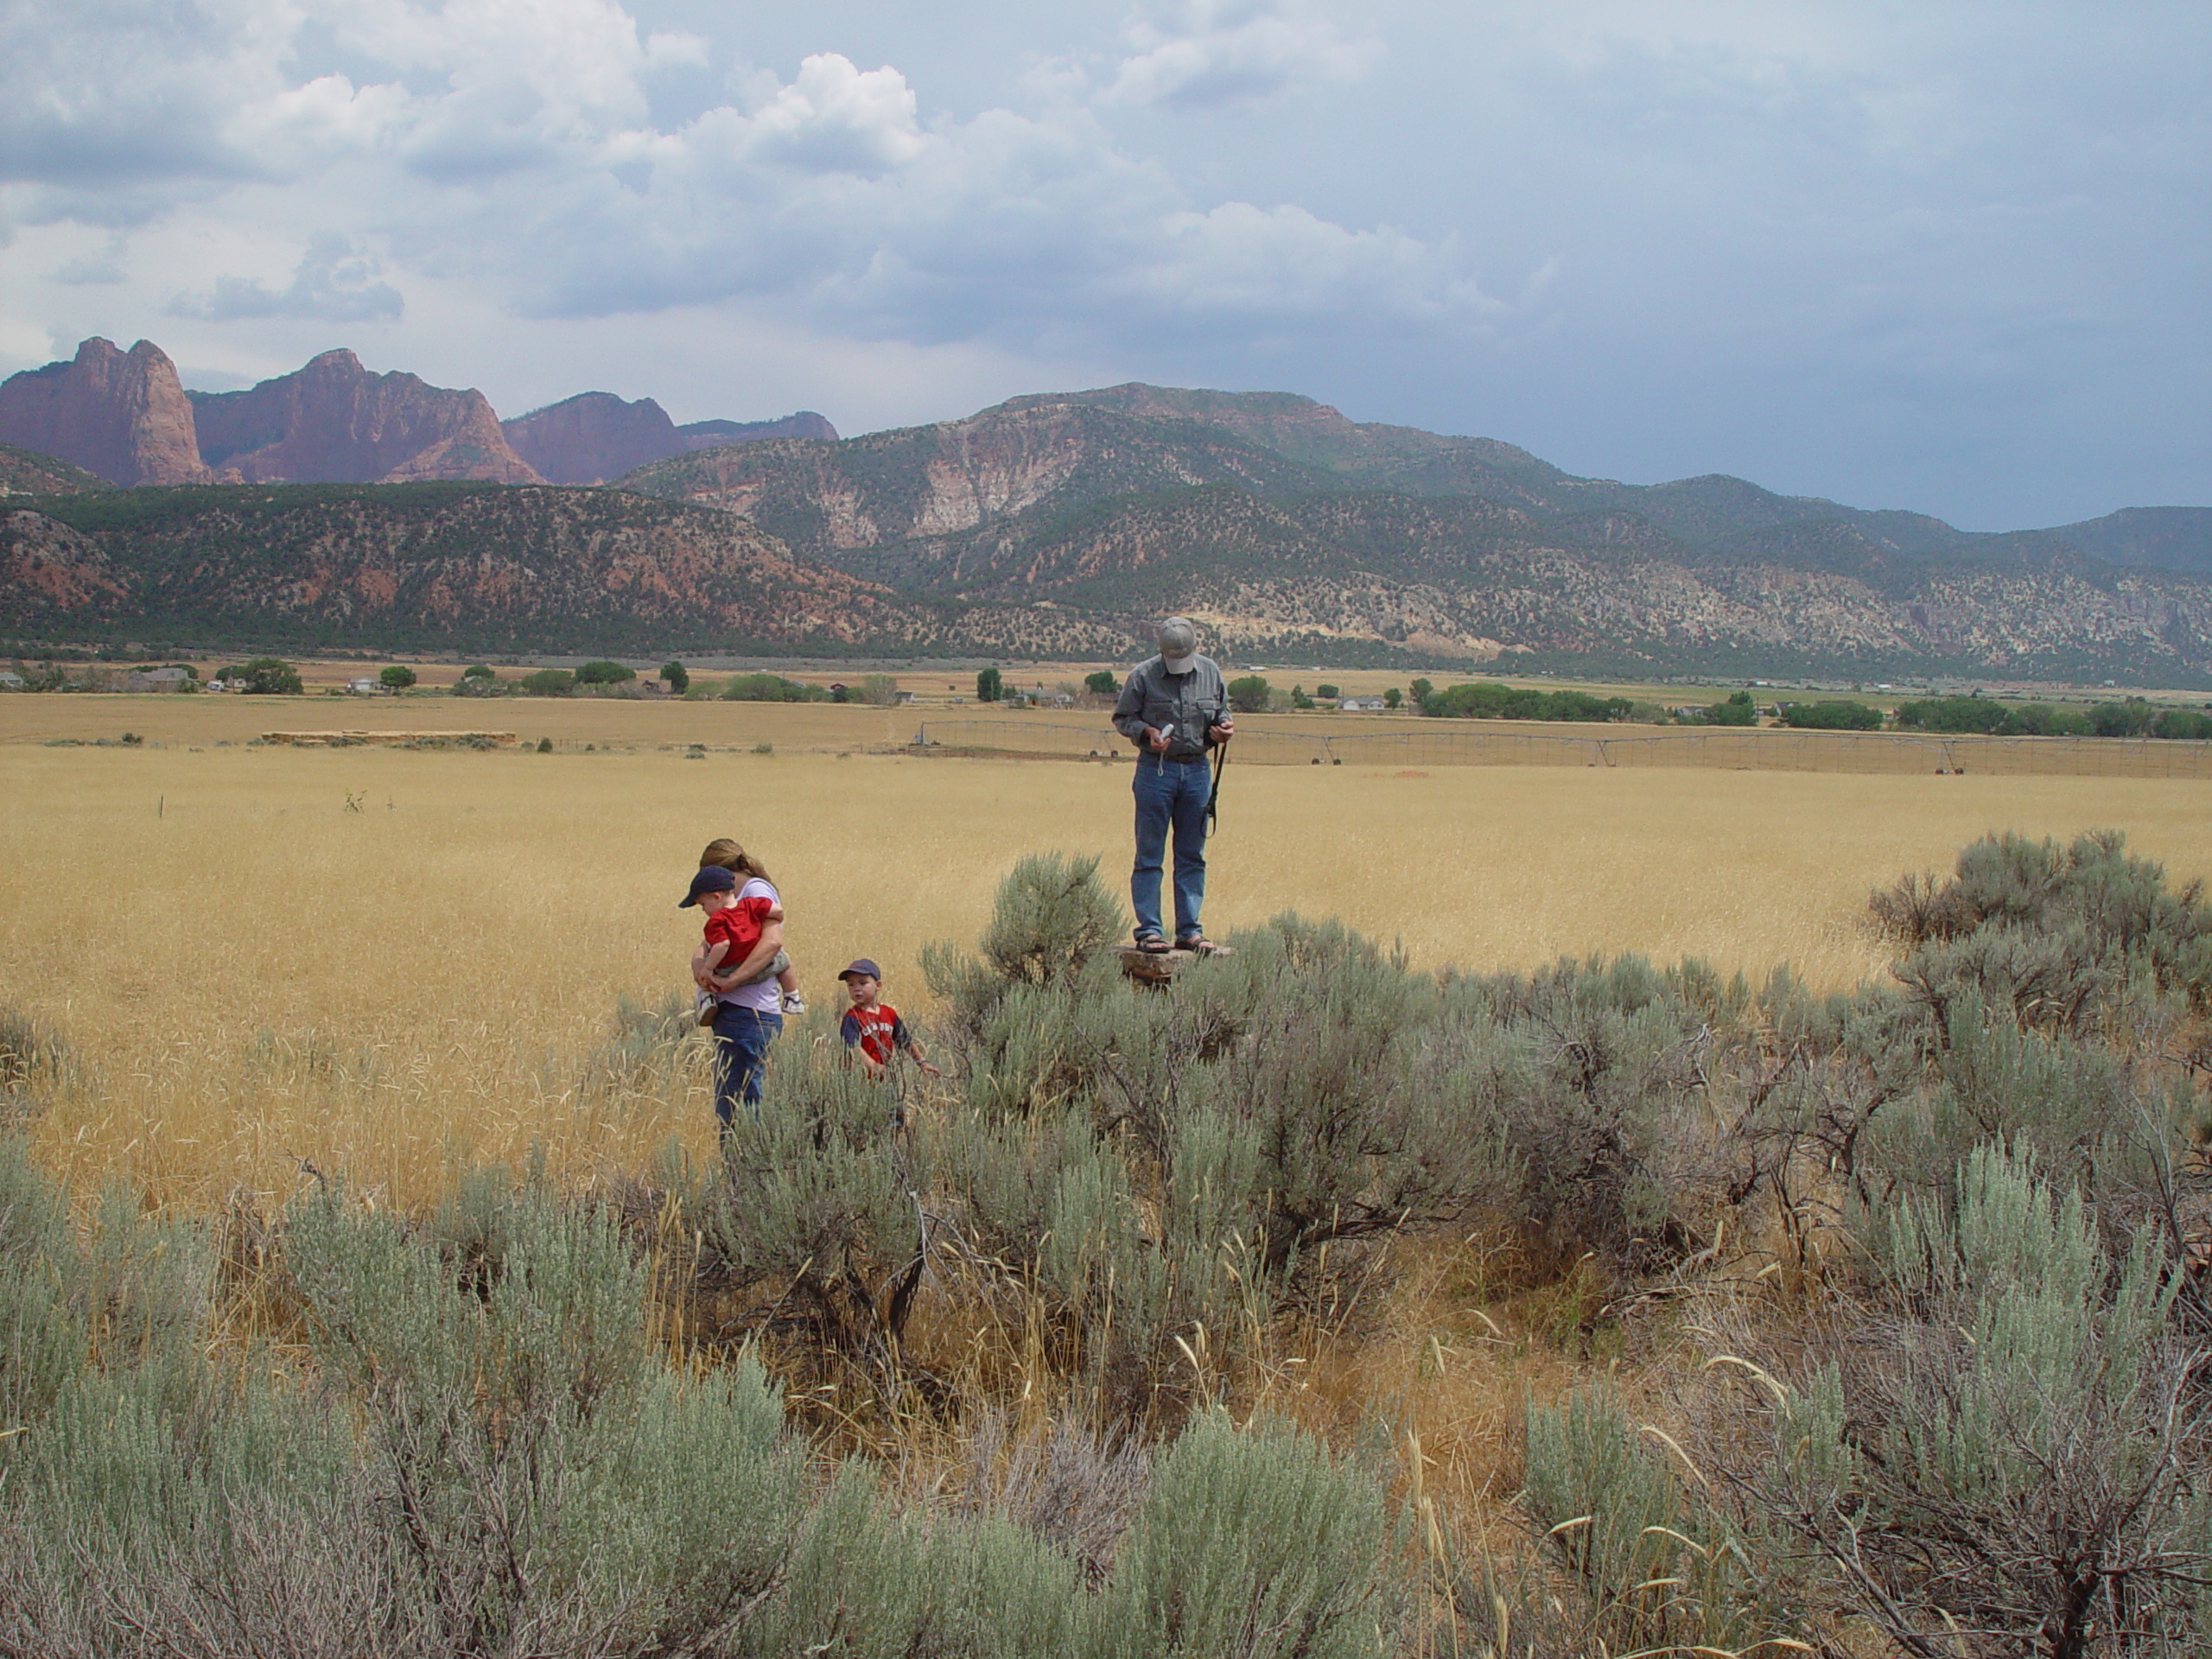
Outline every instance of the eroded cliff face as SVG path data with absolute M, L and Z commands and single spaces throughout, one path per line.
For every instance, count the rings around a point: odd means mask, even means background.
M 157 346 L 142 339 L 126 353 L 104 338 L 83 340 L 73 359 L 16 374 L 0 385 L 0 442 L 60 458 L 120 485 L 196 483 L 209 478 L 197 448 L 194 413 L 173 363 Z
M 201 458 L 225 480 L 248 482 L 292 481 L 353 482 L 468 479 L 509 483 L 540 482 L 538 474 L 512 449 L 489 404 L 478 391 L 435 388 L 409 372 L 370 373 L 350 350 L 323 353 L 300 370 L 238 392 L 192 394 Z
M 640 493 L 720 506 L 751 518 L 800 550 L 816 554 L 962 532 L 1052 503 L 1229 484 L 1270 495 L 1323 486 L 1308 469 L 1217 430 L 1184 427 L 1166 430 L 1104 409 L 1061 403 L 996 408 L 963 420 L 868 435 L 842 442 L 779 441 L 671 458 L 620 480 Z
M 36 510 L 0 515 L 0 627 L 49 628 L 61 620 L 213 626 L 234 636 L 353 641 L 404 637 L 478 640 L 565 639 L 610 649 L 625 640 L 800 645 L 931 640 L 943 632 L 937 611 L 868 582 L 794 557 L 771 537 L 724 513 L 586 490 L 548 487 L 499 490 L 445 485 L 421 490 L 281 490 L 184 499 L 149 507 L 125 530 L 79 529 Z

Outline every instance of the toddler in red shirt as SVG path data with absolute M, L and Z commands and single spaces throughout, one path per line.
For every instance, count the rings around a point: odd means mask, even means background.
M 741 893 L 747 876 L 766 879 L 765 871 L 735 841 L 719 837 L 707 844 L 698 861 L 702 868 L 713 866 L 727 869 L 738 877 Z M 772 968 L 779 988 L 779 1011 L 785 1015 L 804 1014 L 807 1006 L 799 987 L 798 977 L 787 953 L 779 949 Z M 734 938 L 732 951 L 722 959 L 726 965 L 734 968 L 760 940 L 757 927 L 741 950 Z M 711 1021 L 714 996 L 702 994 L 701 1014 L 702 1023 Z
M 696 905 L 706 916 L 698 963 L 701 990 L 700 1023 L 711 1024 L 718 997 L 741 984 L 756 984 L 789 969 L 788 958 L 780 949 L 766 966 L 741 982 L 734 976 L 761 941 L 766 923 L 777 908 L 774 899 L 766 896 L 741 897 L 736 874 L 727 869 L 709 865 L 698 870 L 683 905 Z
M 846 985 L 850 1004 L 841 1021 L 841 1035 L 846 1046 L 856 1051 L 872 1077 L 881 1077 L 894 1052 L 903 1050 L 930 1076 L 942 1076 L 940 1070 L 927 1061 L 918 1040 L 912 1034 L 895 1009 L 880 1001 L 881 977 L 879 966 L 870 958 L 856 959 L 837 976 Z

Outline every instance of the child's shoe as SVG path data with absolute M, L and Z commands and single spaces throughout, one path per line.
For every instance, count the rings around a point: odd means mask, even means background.
M 712 1026 L 716 1009 L 716 999 L 705 990 L 695 991 L 695 1014 L 697 1025 L 703 1027 Z
M 802 1015 L 806 1012 L 807 1005 L 802 994 L 795 990 L 783 992 L 781 999 L 781 1011 L 786 1016 Z

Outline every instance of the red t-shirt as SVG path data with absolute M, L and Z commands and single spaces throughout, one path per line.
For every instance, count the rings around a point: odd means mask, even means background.
M 741 899 L 707 917 L 703 930 L 704 944 L 709 951 L 717 943 L 728 940 L 728 946 L 715 971 L 725 974 L 741 965 L 760 943 L 766 920 L 776 906 L 774 899 L 764 895 Z
M 896 1010 L 880 1002 L 873 1008 L 849 1007 L 841 1022 L 841 1035 L 847 1047 L 857 1046 L 877 1064 L 888 1064 L 895 1050 L 910 1047 L 913 1040 Z

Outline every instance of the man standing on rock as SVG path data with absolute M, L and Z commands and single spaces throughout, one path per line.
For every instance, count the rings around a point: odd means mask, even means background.
M 1208 751 L 1229 741 L 1234 730 L 1222 674 L 1214 661 L 1198 653 L 1195 626 L 1179 615 L 1160 622 L 1154 634 L 1159 651 L 1130 672 L 1119 695 L 1112 721 L 1139 749 L 1133 786 L 1135 803 L 1135 861 L 1130 882 L 1136 944 L 1147 953 L 1164 954 L 1171 948 L 1162 933 L 1160 900 L 1163 860 L 1170 827 L 1173 835 L 1174 948 L 1210 951 L 1200 922 L 1205 877 L 1205 844 L 1211 785 Z

